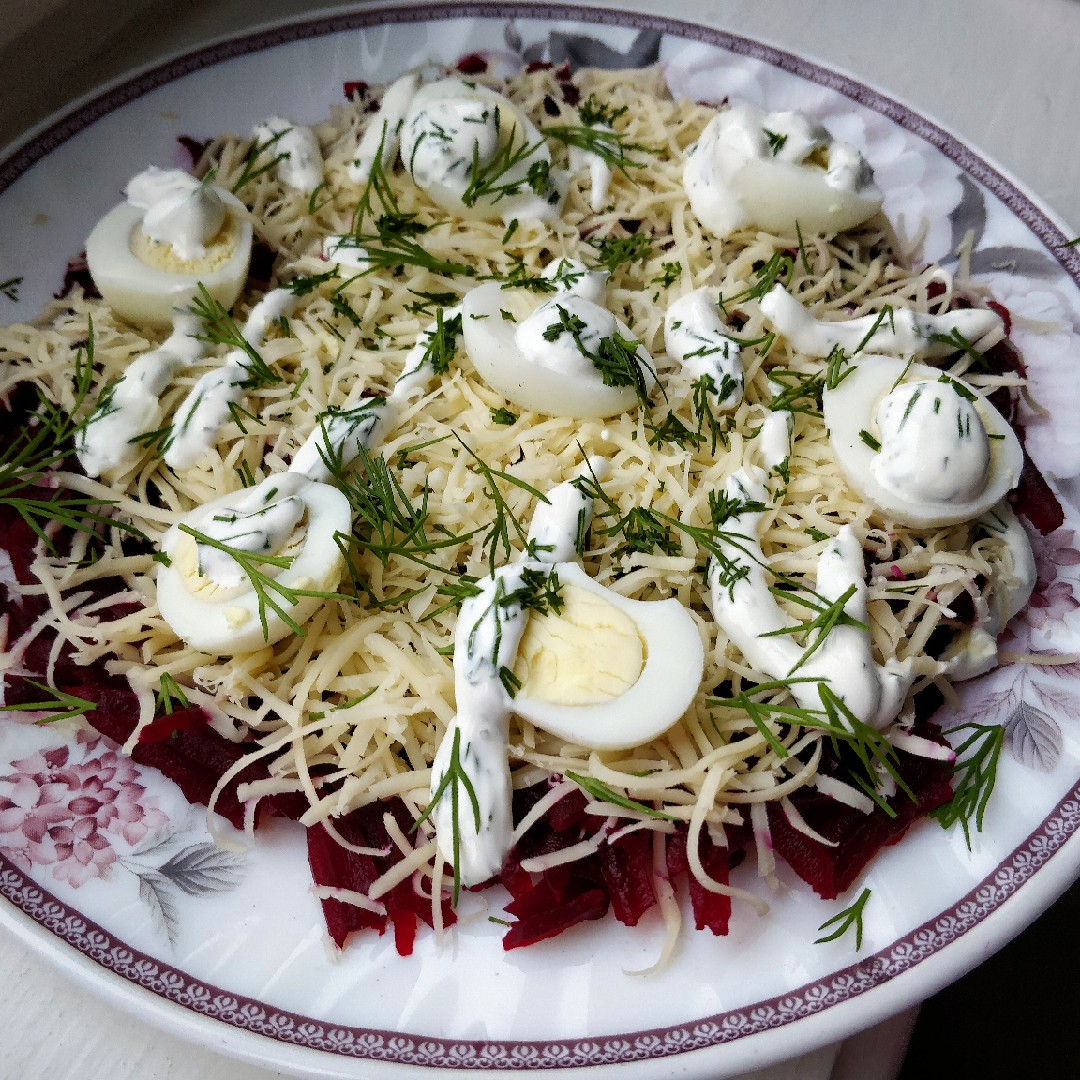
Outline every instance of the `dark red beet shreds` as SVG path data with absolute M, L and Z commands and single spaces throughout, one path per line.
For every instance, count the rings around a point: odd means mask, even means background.
M 897 752 L 901 763 L 899 772 L 917 798 L 913 801 L 901 791 L 888 801 L 896 816 L 891 818 L 879 808 L 867 815 L 813 789 L 804 788 L 791 795 L 791 801 L 810 828 L 838 846 L 829 847 L 798 831 L 791 825 L 779 803 L 767 803 L 768 817 L 774 851 L 824 899 L 834 899 L 851 886 L 871 859 L 883 848 L 897 842 L 911 825 L 952 798 L 952 766 L 947 762 Z
M 309 866 L 316 885 L 366 893 L 373 883 L 405 856 L 392 840 L 384 822 L 384 816 L 390 813 L 403 835 L 409 835 L 414 823 L 401 799 L 394 798 L 375 804 L 369 804 L 333 821 L 333 827 L 346 842 L 356 847 L 379 850 L 377 855 L 362 854 L 342 846 L 321 823 L 307 829 L 307 841 Z M 382 934 L 390 924 L 394 929 L 396 950 L 402 955 L 411 955 L 418 922 L 432 923 L 430 898 L 416 891 L 411 876 L 393 888 L 382 898 L 386 915 L 332 898 L 321 899 L 324 918 L 330 938 L 341 948 L 352 932 L 370 929 Z M 452 925 L 456 917 L 447 900 L 442 900 L 444 925 Z

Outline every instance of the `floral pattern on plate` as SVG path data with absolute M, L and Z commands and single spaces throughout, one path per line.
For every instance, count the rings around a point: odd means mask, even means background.
M 47 745 L 11 762 L 9 771 L 0 776 L 0 854 L 22 869 L 46 881 L 59 882 L 75 890 L 94 880 L 106 881 L 124 872 L 137 878 L 140 898 L 149 909 L 154 923 L 173 945 L 180 920 L 178 896 L 199 897 L 238 887 L 243 875 L 243 861 L 203 837 L 204 828 L 177 829 L 147 788 L 141 770 L 121 750 L 99 736 L 81 731 L 59 745 Z

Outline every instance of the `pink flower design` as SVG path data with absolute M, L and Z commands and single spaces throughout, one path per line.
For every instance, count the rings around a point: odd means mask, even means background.
M 1025 621 L 1033 628 L 1042 629 L 1049 623 L 1062 622 L 1068 614 L 1080 608 L 1080 603 L 1074 595 L 1072 584 L 1063 578 L 1061 571 L 1069 567 L 1080 565 L 1080 551 L 1074 545 L 1074 529 L 1060 529 L 1033 545 L 1037 572 L 1036 584 L 1024 616 Z
M 49 865 L 53 877 L 76 888 L 93 878 L 105 878 L 118 859 L 113 840 L 121 839 L 130 847 L 140 842 L 149 833 L 165 826 L 169 820 L 139 782 L 134 764 L 117 751 L 103 746 L 99 738 L 79 740 L 85 758 L 72 763 L 70 746 L 37 752 L 12 763 L 12 771 L 0 779 L 6 790 L 0 789 L 0 850 L 24 869 Z

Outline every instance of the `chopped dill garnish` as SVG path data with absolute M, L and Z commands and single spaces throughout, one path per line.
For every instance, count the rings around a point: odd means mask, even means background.
M 82 715 L 97 709 L 97 703 L 76 696 L 39 682 L 24 677 L 22 681 L 38 690 L 53 697 L 36 701 L 21 703 L 7 703 L 2 707 L 7 711 L 35 711 L 50 712 L 54 714 L 35 722 L 39 724 L 47 724 Z
M 654 238 L 647 233 L 639 232 L 623 237 L 608 236 L 588 241 L 596 250 L 598 265 L 612 273 L 621 266 L 644 262 L 653 255 L 655 248 Z
M 459 822 L 460 804 L 459 789 L 463 788 L 468 796 L 472 808 L 474 831 L 479 833 L 481 826 L 480 806 L 474 786 L 462 764 L 460 747 L 461 731 L 455 727 L 448 765 L 425 810 L 413 825 L 413 832 L 430 816 L 439 802 L 449 789 L 451 802 L 453 881 L 452 903 L 456 906 L 459 900 L 461 884 L 461 835 Z
M 766 137 L 772 156 L 778 155 L 788 140 L 788 135 L 783 133 L 779 133 L 768 129 L 762 129 Z
M 205 333 L 196 336 L 198 340 L 211 344 L 219 344 L 244 353 L 247 357 L 246 369 L 248 376 L 243 385 L 246 390 L 276 385 L 281 382 L 281 377 L 270 369 L 258 351 L 246 338 L 225 307 L 207 291 L 201 281 L 197 287 L 197 294 L 191 303 L 190 310 L 205 323 Z
M 653 819 L 672 821 L 676 820 L 672 816 L 631 798 L 614 790 L 600 780 L 568 770 L 562 775 L 575 783 L 596 800 L 608 803 L 636 812 Z
M 850 906 L 820 925 L 817 931 L 822 932 L 832 927 L 836 927 L 832 932 L 814 940 L 815 944 L 837 940 L 849 931 L 854 928 L 856 952 L 861 949 L 863 937 L 863 917 L 865 905 L 872 892 L 869 888 L 864 888 L 860 894 Z
M 236 195 L 247 185 L 272 169 L 280 162 L 290 156 L 289 152 L 281 152 L 270 158 L 260 161 L 263 156 L 275 148 L 278 142 L 292 129 L 286 128 L 276 133 L 264 142 L 253 142 L 246 155 L 240 176 L 231 187 L 231 192 Z
M 986 725 L 970 722 L 947 730 L 946 733 L 969 732 L 957 750 L 954 772 L 960 778 L 951 800 L 929 813 L 946 829 L 960 821 L 968 847 L 971 847 L 971 829 L 973 822 L 976 831 L 982 831 L 986 807 L 996 783 L 998 765 L 1006 731 L 1002 725 Z

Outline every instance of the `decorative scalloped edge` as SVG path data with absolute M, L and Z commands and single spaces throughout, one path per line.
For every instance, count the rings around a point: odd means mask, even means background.
M 673 1027 L 587 1039 L 520 1042 L 467 1040 L 460 1041 L 325 1024 L 299 1014 L 270 1008 L 258 1001 L 226 992 L 128 947 L 99 925 L 81 916 L 0 856 L 0 894 L 31 919 L 94 962 L 163 999 L 237 1029 L 309 1049 L 352 1058 L 382 1060 L 435 1068 L 546 1069 L 607 1065 L 656 1059 L 725 1044 L 797 1021 L 858 996 L 907 971 L 970 931 L 1003 904 L 1055 854 L 1080 826 L 1080 791 L 1079 787 L 1058 804 L 1039 829 L 1000 866 L 950 908 L 881 951 L 824 979 L 807 984 L 792 993 Z

